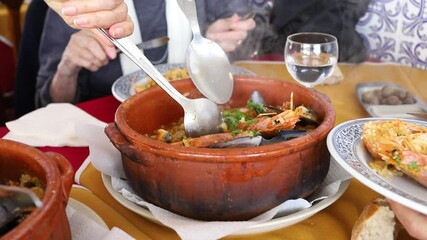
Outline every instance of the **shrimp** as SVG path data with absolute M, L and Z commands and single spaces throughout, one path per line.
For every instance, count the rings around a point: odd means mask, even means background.
M 393 120 L 389 121 L 373 121 L 365 123 L 362 135 L 362 140 L 364 145 L 373 157 L 377 160 L 382 160 L 411 177 L 423 185 L 427 187 L 427 128 L 413 124 L 408 123 L 401 120 Z
M 271 136 L 277 135 L 278 132 L 282 130 L 287 130 L 294 129 L 295 125 L 300 119 L 298 112 L 290 110 L 286 110 L 272 117 L 266 117 L 260 116 L 256 118 L 256 122 L 247 126 L 245 123 L 241 123 L 237 128 L 243 130 L 259 131 L 262 135 Z

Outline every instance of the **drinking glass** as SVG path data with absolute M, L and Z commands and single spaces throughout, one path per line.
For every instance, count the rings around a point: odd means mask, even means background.
M 293 78 L 298 82 L 308 88 L 311 88 L 320 83 L 330 76 L 331 76 L 337 63 L 338 55 L 338 43 L 336 37 L 329 34 L 313 32 L 301 32 L 303 33 L 298 33 L 288 36 L 285 46 L 284 53 L 285 63 L 288 71 Z

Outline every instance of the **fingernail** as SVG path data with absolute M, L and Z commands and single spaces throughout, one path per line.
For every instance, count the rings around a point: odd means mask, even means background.
M 71 16 L 76 14 L 77 12 L 77 8 L 74 6 L 67 6 L 63 8 L 62 7 L 61 12 L 62 14 L 67 16 Z
M 123 29 L 119 27 L 120 28 L 115 28 L 113 31 L 112 36 L 115 38 L 119 38 L 123 36 L 124 32 L 124 31 Z
M 79 26 L 83 26 L 87 24 L 88 24 L 88 22 L 87 18 L 83 17 L 77 17 L 76 19 L 75 17 L 73 21 L 74 25 Z

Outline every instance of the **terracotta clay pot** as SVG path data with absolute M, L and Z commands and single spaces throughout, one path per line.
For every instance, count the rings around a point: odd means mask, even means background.
M 288 199 L 306 197 L 315 191 L 324 179 L 329 169 L 330 155 L 326 146 L 326 137 L 335 124 L 335 112 L 328 98 L 315 90 L 307 89 L 299 85 L 278 80 L 259 77 L 243 76 L 236 76 L 234 92 L 228 104 L 234 107 L 245 106 L 253 91 L 258 90 L 269 105 L 280 105 L 289 99 L 292 91 L 296 106 L 303 104 L 314 109 L 324 121 L 317 128 L 304 136 L 288 141 L 259 147 L 226 149 L 195 148 L 176 146 L 150 139 L 144 134 L 153 134 L 160 126 L 176 121 L 183 116 L 182 108 L 163 91 L 158 86 L 131 97 L 120 105 L 116 113 L 116 122 L 108 125 L 105 132 L 115 146 L 121 151 L 124 170 L 133 189 L 145 200 L 158 206 L 184 216 L 202 220 L 247 220 L 276 206 Z M 192 98 L 201 96 L 190 80 L 172 82 L 178 90 Z
M 58 239 L 71 240 L 71 235 L 68 220 L 65 212 L 65 208 L 67 204 L 70 190 L 73 183 L 73 178 L 74 174 L 73 169 L 68 160 L 61 155 L 56 153 L 50 152 L 45 153 L 33 147 L 18 142 L 0 139 L 0 181 L 4 181 L 8 180 L 19 181 L 20 176 L 25 173 L 38 178 L 45 184 L 44 190 L 45 194 L 42 200 L 43 206 L 36 210 L 26 217 L 25 220 L 0 238 L 0 239 L 17 240 L 26 240 L 35 239 L 39 240 Z

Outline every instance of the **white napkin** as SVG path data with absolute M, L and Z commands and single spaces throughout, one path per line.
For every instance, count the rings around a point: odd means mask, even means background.
M 35 147 L 50 146 L 88 146 L 88 143 L 84 140 L 76 135 L 75 130 L 75 125 L 78 123 L 85 123 L 103 127 L 107 124 L 95 118 L 79 108 L 69 103 L 53 103 L 29 113 L 14 121 L 7 122 L 6 125 L 10 132 L 3 137 L 5 139 L 15 140 Z
M 139 205 L 148 208 L 155 218 L 167 226 L 175 230 L 183 240 L 196 240 L 200 239 L 209 240 L 213 240 L 221 238 L 249 227 L 272 219 L 276 216 L 284 216 L 301 211 L 312 206 L 311 202 L 315 200 L 324 199 L 332 196 L 337 193 L 342 182 L 352 177 L 338 165 L 335 161 L 331 160 L 330 170 L 325 180 L 316 192 L 311 195 L 309 199 L 294 199 L 286 201 L 278 206 L 248 221 L 213 221 L 209 222 L 196 220 L 184 217 L 158 207 L 145 201 L 134 193 L 127 181 L 117 178 L 112 177 L 112 185 L 114 189 L 122 194 L 126 199 Z
M 73 240 L 118 240 L 116 239 L 125 240 L 132 240 L 135 239 L 122 230 L 120 228 L 114 227 L 110 230 L 106 227 L 102 226 L 97 222 L 93 220 L 84 213 L 68 205 L 66 208 L 66 212 L 68 219 Z
M 99 126 L 94 126 L 86 125 L 77 127 L 82 129 L 78 133 L 99 131 L 98 134 L 83 134 L 80 136 L 90 143 L 90 159 L 95 168 L 103 173 L 112 176 L 112 187 L 130 201 L 144 207 L 148 208 L 155 218 L 167 226 L 175 230 L 181 238 L 185 240 L 202 239 L 207 240 L 220 238 L 257 224 L 270 220 L 276 216 L 283 216 L 300 211 L 311 206 L 310 201 L 320 198 L 324 198 L 332 196 L 337 193 L 341 183 L 351 178 L 349 174 L 338 165 L 335 161 L 331 160 L 331 164 L 329 172 L 326 178 L 318 190 L 308 200 L 302 199 L 289 200 L 265 213 L 258 216 L 248 221 L 229 221 L 225 222 L 217 221 L 208 222 L 204 221 L 200 221 L 183 217 L 158 207 L 145 201 L 134 193 L 126 180 L 123 180 L 124 177 L 120 154 L 108 155 L 112 152 L 117 151 L 111 143 L 99 143 L 102 141 L 108 141 L 108 138 L 102 138 L 97 135 L 102 133 Z M 94 128 L 98 130 L 91 130 L 88 128 Z
M 332 85 L 336 84 L 340 82 L 344 79 L 344 76 L 338 65 L 336 65 L 333 74 L 322 82 L 321 81 L 320 85 Z
M 97 170 L 106 174 L 110 176 L 121 178 L 126 178 L 125 175 L 122 164 L 121 155 L 120 153 L 114 146 L 110 141 L 104 132 L 104 126 L 101 126 L 81 123 L 76 126 L 76 132 L 81 138 L 86 140 L 89 144 L 89 154 L 88 158 L 92 164 Z M 80 181 L 79 179 L 82 172 L 87 165 L 89 161 L 85 160 L 84 164 L 80 167 L 76 173 L 75 180 L 78 184 Z

